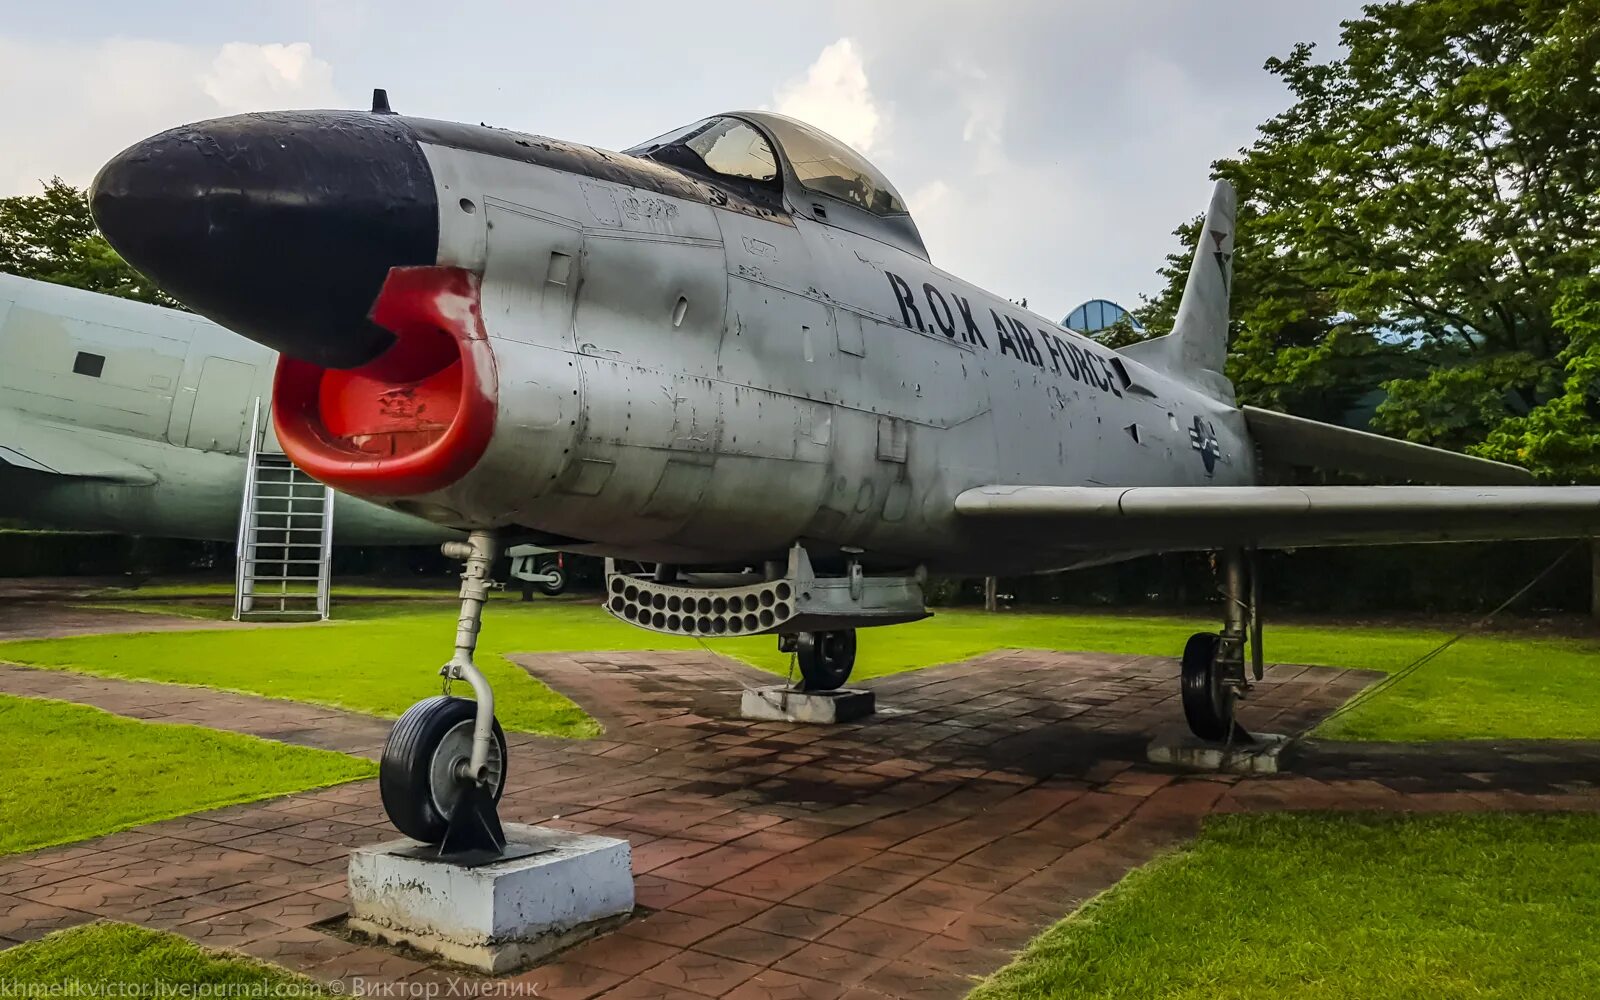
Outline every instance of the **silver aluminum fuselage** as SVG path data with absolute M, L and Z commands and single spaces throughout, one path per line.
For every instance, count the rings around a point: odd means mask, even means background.
M 816 220 L 803 206 L 768 214 L 698 202 L 481 152 L 423 144 L 440 203 L 439 263 L 482 274 L 482 315 L 495 357 L 498 415 L 493 439 L 478 465 L 456 484 L 401 504 L 475 526 L 533 528 L 574 551 L 687 565 L 777 558 L 797 540 L 820 552 L 860 548 L 870 559 L 970 572 L 1032 571 L 1061 564 L 1061 556 L 998 551 L 953 511 L 956 494 L 982 484 L 1235 485 L 1254 482 L 1254 463 L 1237 410 L 931 265 L 911 251 Z M 1105 560 L 1106 540 L 1085 537 L 1083 562 Z

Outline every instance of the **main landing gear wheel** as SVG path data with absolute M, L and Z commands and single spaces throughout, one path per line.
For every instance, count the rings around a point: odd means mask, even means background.
M 1220 656 L 1222 645 L 1221 637 L 1214 633 L 1199 633 L 1190 637 L 1185 647 L 1181 664 L 1181 698 L 1186 719 L 1192 732 L 1200 738 L 1213 741 L 1224 741 L 1234 730 L 1235 689 L 1226 682 L 1225 669 Z
M 564 568 L 556 564 L 547 564 L 538 568 L 536 572 L 549 578 L 542 582 L 536 583 L 525 580 L 521 582 L 521 600 L 531 601 L 536 591 L 547 596 L 557 596 L 564 592 L 567 584 Z
M 838 689 L 846 683 L 853 668 L 856 654 L 856 640 L 855 629 L 813 633 L 798 633 L 795 648 L 802 679 L 800 689 L 806 691 L 829 691 Z
M 541 567 L 540 572 L 551 578 L 544 582 L 536 585 L 540 592 L 548 596 L 558 596 L 565 590 L 567 582 L 563 566 L 552 564 Z
M 443 842 L 452 814 L 471 780 L 463 775 L 471 756 L 476 705 L 472 700 L 441 695 L 415 703 L 394 726 L 386 741 L 380 765 L 379 783 L 382 803 L 393 825 L 404 835 L 431 845 Z M 493 726 L 493 744 L 487 762 L 486 784 L 492 803 L 500 799 L 506 780 L 507 743 L 497 719 Z

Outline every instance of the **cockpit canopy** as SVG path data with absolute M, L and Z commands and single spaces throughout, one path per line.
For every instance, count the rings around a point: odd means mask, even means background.
M 767 112 L 740 112 L 707 118 L 624 151 L 718 180 L 780 194 L 787 188 L 790 204 L 820 221 L 899 245 L 926 259 L 927 254 L 903 199 L 883 174 L 855 150 L 820 131 L 788 117 Z M 828 214 L 833 202 L 846 206 L 845 211 Z M 819 196 L 828 202 L 806 204 L 807 196 Z

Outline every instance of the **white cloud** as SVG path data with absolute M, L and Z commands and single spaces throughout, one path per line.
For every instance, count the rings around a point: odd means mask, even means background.
M 231 42 L 224 45 L 201 80 L 202 90 L 222 109 L 233 112 L 314 105 L 327 106 L 335 96 L 331 64 L 314 56 L 309 43 L 275 44 L 254 44 Z
M 228 43 L 218 46 L 186 45 L 152 40 L 115 38 L 86 43 L 43 43 L 0 36 L 0 95 L 0 136 L 7 154 L 0 164 L 0 196 L 39 191 L 39 182 L 57 174 L 79 187 L 88 183 L 101 164 L 117 152 L 144 137 L 181 124 L 249 110 L 339 106 L 343 103 L 334 84 L 332 67 L 303 42 L 287 44 Z M 26 92 L 47 97 L 39 100 L 11 99 Z
M 865 154 L 871 154 L 880 138 L 884 120 L 870 86 L 864 65 L 854 41 L 847 37 L 826 46 L 801 78 L 790 80 L 778 89 L 775 96 L 776 111 L 804 121 L 830 134 Z
M 936 213 L 942 211 L 953 192 L 946 182 L 940 179 L 935 179 L 918 187 L 907 196 L 907 206 L 914 216 Z
M 949 0 L 882 0 L 869 4 L 836 2 L 837 20 L 847 25 L 856 60 L 871 67 L 871 92 L 880 107 L 892 107 L 893 140 L 872 150 L 876 163 L 910 198 L 916 222 L 936 265 L 1010 298 L 1024 296 L 1041 313 L 1056 318 L 1088 297 L 1107 296 L 1137 306 L 1139 294 L 1157 290 L 1156 269 L 1174 245 L 1170 230 L 1203 209 L 1210 190 L 1209 165 L 1251 141 L 1257 125 L 1289 103 L 1282 83 L 1260 69 L 1265 58 L 1286 53 L 1295 41 L 1336 37 L 1339 19 L 1359 10 L 1359 0 L 1331 0 L 1311 5 L 1258 0 L 1236 0 L 1229 17 L 1185 0 L 1071 0 L 1007 0 L 1002 4 Z

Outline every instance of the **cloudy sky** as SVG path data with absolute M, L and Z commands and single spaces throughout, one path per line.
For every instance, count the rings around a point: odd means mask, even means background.
M 836 0 L 794 6 L 743 2 L 419 3 L 408 0 L 288 0 L 246 5 L 157 0 L 63 4 L 0 0 L 0 195 L 30 192 L 52 174 L 83 185 L 105 158 L 141 137 L 184 122 L 249 110 L 297 107 L 365 107 L 372 87 L 385 86 L 400 113 L 498 125 L 618 149 L 720 110 L 762 106 L 799 116 L 855 145 L 883 168 L 909 201 L 936 264 L 1056 318 L 1085 298 L 1105 295 L 1132 305 L 1152 287 L 1175 225 L 1204 208 L 1209 163 L 1250 142 L 1255 126 L 1285 105 L 1287 95 L 1261 64 L 1301 40 L 1318 42 L 1326 56 L 1336 47 L 1340 22 L 1360 8 L 1353 0 Z

